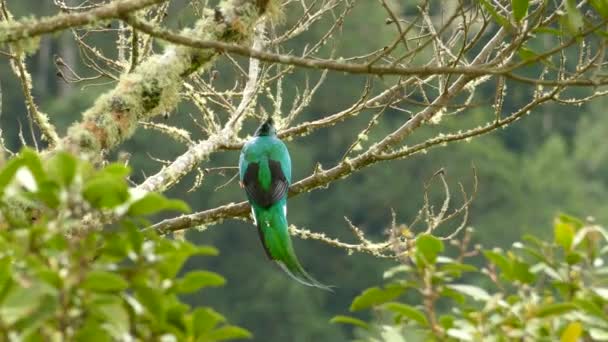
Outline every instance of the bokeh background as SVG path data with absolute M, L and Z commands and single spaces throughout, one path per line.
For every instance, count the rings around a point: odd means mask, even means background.
M 485 247 L 509 246 L 525 233 L 549 236 L 552 217 L 560 211 L 583 217 L 591 216 L 602 222 L 608 222 L 608 132 L 607 100 L 599 99 L 579 108 L 552 104 L 535 109 L 530 115 L 506 129 L 471 141 L 438 148 L 405 160 L 378 164 L 334 183 L 328 188 L 297 196 L 290 201 L 289 218 L 291 223 L 349 241 L 355 241 L 342 217 L 346 216 L 372 239 L 382 240 L 391 221 L 391 209 L 395 210 L 398 223 L 407 223 L 413 219 L 422 201 L 423 184 L 437 169 L 444 168 L 455 194 L 458 181 L 470 189 L 472 182 L 472 164 L 477 168 L 479 191 L 471 211 L 469 224 L 476 229 L 475 240 Z M 219 258 L 193 260 L 186 267 L 210 269 L 224 275 L 229 280 L 226 287 L 206 290 L 188 297 L 189 302 L 210 304 L 228 317 L 230 321 L 253 331 L 256 341 L 343 341 L 352 336 L 350 329 L 327 323 L 332 316 L 346 312 L 353 297 L 366 287 L 380 283 L 382 273 L 391 262 L 366 255 L 350 254 L 315 241 L 295 239 L 296 250 L 306 268 L 322 282 L 335 285 L 335 294 L 296 284 L 265 258 L 254 225 L 239 221 L 227 221 L 218 225 L 188 232 L 187 237 L 197 243 L 214 245 L 222 252 Z M 69 31 L 43 38 L 39 50 L 26 60 L 32 74 L 36 101 L 62 133 L 113 82 L 103 78 L 72 85 L 59 78 L 53 60 L 58 55 L 84 78 L 91 73 L 80 61 L 80 53 Z M 374 113 L 368 112 L 358 118 L 289 142 L 295 181 L 309 175 L 317 162 L 327 167 L 339 162 L 344 152 Z M 381 47 L 394 36 L 394 27 L 385 24 L 386 12 L 374 1 L 361 1 L 355 7 L 334 44 L 340 56 L 356 55 Z M 0 85 L 3 94 L 0 124 L 7 147 L 15 151 L 21 147 L 19 130 L 29 145 L 33 145 L 20 84 L 11 70 L 7 59 L 0 56 Z M 118 150 L 130 153 L 136 184 L 161 166 L 150 157 L 171 160 L 186 150 L 161 134 L 142 129 Z M 310 120 L 344 109 L 360 96 L 366 77 L 332 73 L 299 120 Z M 167 194 L 186 200 L 195 211 L 228 202 L 245 200 L 236 182 L 215 190 L 234 174 L 208 173 L 201 188 L 189 192 L 195 175 L 187 177 Z M 493 114 L 488 100 L 494 96 L 489 87 L 463 114 L 447 117 L 439 125 L 422 129 L 418 136 L 474 126 Z M 57 13 L 51 0 L 7 0 L 16 17 Z M 195 107 L 183 102 L 168 118 L 158 121 L 188 129 L 198 138 L 204 138 L 189 117 L 197 115 Z M 193 12 L 184 0 L 173 0 L 166 25 L 175 28 L 184 27 L 193 21 Z M 298 69 L 284 80 L 284 110 L 290 109 L 296 85 L 308 78 L 318 79 L 320 72 Z M 510 84 L 504 106 L 504 113 L 512 112 L 529 95 L 530 88 Z M 405 113 L 388 109 L 371 138 L 387 133 L 403 122 Z M 291 43 L 295 49 L 320 36 L 332 21 L 327 17 Z M 217 87 L 230 87 L 235 80 L 229 63 L 219 62 L 212 70 L 219 72 Z M 216 154 L 204 167 L 237 165 L 238 151 Z M 112 55 L 116 42 L 110 33 L 93 37 L 95 45 Z M 374 80 L 376 88 L 390 85 L 393 80 L 388 78 Z M 249 119 L 243 132 L 251 132 L 258 123 Z M 406 14 L 416 4 L 406 5 L 401 10 Z M 246 66 L 247 59 L 234 57 Z M 415 111 L 421 108 L 412 104 L 410 110 Z M 218 116 L 226 118 L 228 114 L 219 112 Z M 291 17 L 286 15 L 287 26 Z

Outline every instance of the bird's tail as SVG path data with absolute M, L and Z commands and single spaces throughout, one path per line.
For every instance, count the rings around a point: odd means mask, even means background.
M 281 201 L 268 208 L 258 209 L 254 209 L 260 239 L 269 258 L 273 260 L 289 275 L 295 280 L 305 285 L 319 288 L 325 290 L 332 291 L 330 286 L 325 285 L 319 282 L 306 272 L 299 262 L 294 250 L 288 230 L 288 226 L 284 209 L 284 203 Z

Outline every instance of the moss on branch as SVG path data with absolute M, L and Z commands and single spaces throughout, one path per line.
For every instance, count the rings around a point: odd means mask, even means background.
M 133 72 L 123 74 L 115 88 L 97 99 L 93 106 L 83 114 L 83 120 L 69 128 L 67 137 L 62 141 L 62 148 L 91 159 L 97 158 L 101 151 L 113 148 L 132 135 L 136 129 L 138 121 L 147 120 L 157 115 L 172 111 L 179 102 L 182 79 L 194 72 L 206 69 L 219 55 L 218 51 L 211 49 L 199 49 L 185 46 L 171 45 L 165 49 L 164 53 L 152 56 L 137 66 Z M 182 34 L 193 38 L 238 43 L 247 42 L 252 34 L 255 23 L 270 5 L 270 0 L 225 0 L 214 10 L 207 10 L 194 27 L 184 30 Z

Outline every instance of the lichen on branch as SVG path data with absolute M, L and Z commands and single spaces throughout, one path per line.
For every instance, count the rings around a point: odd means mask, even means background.
M 211 49 L 199 49 L 185 46 L 169 45 L 162 54 L 155 55 L 142 62 L 133 72 L 123 74 L 115 88 L 99 97 L 91 108 L 83 114 L 83 120 L 70 127 L 67 136 L 60 142 L 63 149 L 95 160 L 102 151 L 112 149 L 133 134 L 139 121 L 149 119 L 160 114 L 172 111 L 180 100 L 179 92 L 184 78 L 192 73 L 206 69 L 219 55 L 218 51 Z M 269 0 L 225 0 L 215 10 L 207 10 L 193 28 L 183 30 L 182 34 L 198 39 L 213 40 L 235 43 L 243 43 L 249 41 L 255 24 L 271 5 Z

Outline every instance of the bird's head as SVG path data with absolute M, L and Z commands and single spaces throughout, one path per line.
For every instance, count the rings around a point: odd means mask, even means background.
M 273 119 L 270 117 L 258 127 L 254 135 L 257 136 L 272 136 L 276 135 L 276 130 L 274 127 L 274 123 Z

